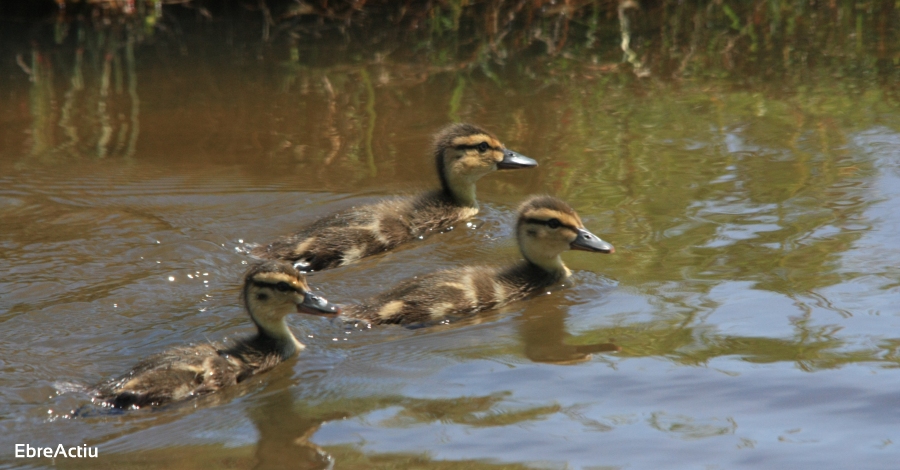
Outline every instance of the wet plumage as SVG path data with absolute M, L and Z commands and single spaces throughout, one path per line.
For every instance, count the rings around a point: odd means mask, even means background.
M 525 260 L 507 267 L 472 266 L 436 272 L 405 281 L 389 290 L 355 305 L 346 306 L 341 316 L 350 319 L 362 319 L 374 324 L 428 324 L 469 315 L 499 307 L 541 292 L 568 277 L 571 273 L 559 257 L 562 252 L 569 249 L 611 253 L 614 248 L 586 230 L 577 214 L 561 200 L 547 196 L 538 196 L 528 200 L 520 206 L 516 229 L 518 245 Z
M 535 161 L 505 148 L 494 135 L 471 124 L 455 124 L 447 127 L 436 135 L 433 146 L 433 156 L 441 185 L 440 189 L 409 198 L 393 199 L 340 212 L 320 219 L 302 230 L 252 250 L 251 255 L 265 259 L 280 259 L 294 262 L 297 268 L 306 271 L 316 271 L 353 263 L 360 259 L 392 249 L 404 243 L 442 231 L 477 214 L 478 206 L 475 197 L 475 182 L 483 176 L 498 169 L 525 168 L 535 166 Z
M 246 273 L 242 296 L 247 311 L 257 328 L 256 335 L 226 345 L 214 343 L 177 347 L 147 358 L 126 374 L 97 386 L 94 390 L 96 402 L 118 408 L 136 408 L 159 405 L 212 392 L 241 382 L 254 375 L 266 371 L 302 350 L 305 346 L 297 340 L 285 323 L 286 315 L 293 312 L 318 313 L 335 313 L 339 310 L 324 299 L 311 293 L 304 277 L 286 262 L 269 261 L 253 267 Z

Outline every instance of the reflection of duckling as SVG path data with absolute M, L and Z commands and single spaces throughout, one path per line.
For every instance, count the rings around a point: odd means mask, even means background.
M 267 245 L 254 249 L 251 254 L 260 258 L 290 260 L 300 270 L 320 270 L 345 265 L 450 227 L 475 215 L 479 211 L 475 195 L 475 184 L 478 179 L 495 170 L 534 167 L 538 162 L 505 148 L 492 134 L 470 124 L 455 124 L 447 127 L 437 134 L 434 143 L 434 155 L 441 184 L 441 189 L 410 198 L 391 200 L 347 210 L 318 220 L 308 227 L 294 234 L 280 238 Z
M 352 319 L 361 319 L 377 324 L 408 324 L 431 323 L 445 319 L 471 314 L 498 307 L 540 292 L 566 278 L 571 274 L 560 258 L 560 254 L 567 249 L 609 253 L 615 252 L 613 247 L 585 229 L 577 213 L 561 200 L 546 195 L 529 198 L 520 208 L 517 224 L 517 241 L 525 261 L 503 268 L 473 266 L 437 272 L 406 281 L 383 293 L 356 305 L 346 306 L 343 316 Z
M 338 308 L 323 298 L 312 294 L 304 277 L 286 262 L 270 261 L 251 268 L 246 275 L 242 295 L 246 308 L 258 330 L 257 335 L 238 341 L 229 347 L 219 344 L 208 344 L 180 347 L 155 355 L 141 362 L 125 375 L 98 386 L 95 391 L 97 399 L 105 405 L 121 408 L 155 405 L 212 392 L 224 387 L 238 383 L 255 374 L 266 371 L 305 348 L 294 336 L 285 322 L 285 316 L 294 311 L 309 313 L 338 313 Z

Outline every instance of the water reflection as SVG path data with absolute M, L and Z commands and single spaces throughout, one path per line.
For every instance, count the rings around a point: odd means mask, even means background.
M 97 29 L 77 22 L 73 34 L 77 39 L 74 48 L 51 49 L 33 46 L 30 65 L 27 69 L 32 84 L 29 101 L 32 124 L 30 135 L 30 157 L 45 162 L 53 162 L 62 159 L 80 159 L 84 156 L 103 158 L 110 156 L 129 159 L 135 155 L 139 133 L 140 100 L 138 94 L 135 50 L 137 38 L 131 28 L 126 27 Z M 59 80 L 57 73 L 68 84 L 59 101 L 57 91 Z
M 313 469 L 333 468 L 334 464 L 333 456 L 309 440 L 323 422 L 350 417 L 350 413 L 339 411 L 316 412 L 316 410 L 301 407 L 302 411 L 297 411 L 294 394 L 289 389 L 285 388 L 261 400 L 248 410 L 248 415 L 258 433 L 258 438 L 254 453 L 256 462 L 252 468 L 260 470 L 292 468 Z
M 553 304 L 541 309 L 529 309 L 518 320 L 520 337 L 524 344 L 524 353 L 527 358 L 533 361 L 560 364 L 572 364 L 590 360 L 593 353 L 621 351 L 620 347 L 610 342 L 570 345 L 566 340 L 572 336 L 566 330 L 565 324 L 569 305 L 563 304 Z

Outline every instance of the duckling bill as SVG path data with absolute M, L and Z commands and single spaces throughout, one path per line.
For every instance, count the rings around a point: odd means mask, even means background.
M 536 161 L 506 148 L 493 134 L 471 124 L 454 124 L 445 128 L 436 135 L 433 146 L 433 156 L 440 181 L 440 189 L 409 198 L 394 199 L 351 209 L 322 218 L 294 234 L 282 237 L 251 251 L 252 256 L 264 259 L 279 259 L 293 262 L 298 269 L 305 271 L 318 271 L 348 264 L 447 229 L 474 216 L 478 211 L 475 183 L 483 176 L 497 170 L 530 168 L 538 165 Z
M 587 230 L 576 212 L 561 200 L 547 196 L 539 196 L 528 199 L 520 207 L 516 227 L 517 241 L 524 261 L 506 267 L 472 266 L 436 272 L 403 282 L 389 290 L 357 304 L 345 307 L 342 318 L 359 319 L 375 324 L 432 324 L 446 319 L 461 317 L 496 308 L 542 292 L 570 276 L 571 272 L 563 263 L 560 254 L 568 249 L 602 253 L 614 253 L 614 247 Z
M 242 294 L 245 307 L 257 329 L 256 335 L 240 340 L 229 346 L 215 343 L 178 347 L 150 357 L 139 363 L 128 373 L 95 387 L 95 403 L 122 409 L 155 406 L 213 392 L 241 382 L 257 374 L 267 371 L 306 347 L 292 334 L 285 321 L 285 317 L 292 312 L 319 314 L 338 314 L 340 309 L 325 299 L 312 293 L 303 275 L 286 262 L 269 261 L 253 267 L 246 273 Z

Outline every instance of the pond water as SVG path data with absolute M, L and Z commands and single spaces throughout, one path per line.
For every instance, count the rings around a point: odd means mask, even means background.
M 622 66 L 617 41 L 594 46 L 592 57 L 529 56 L 491 70 L 388 57 L 343 43 L 246 46 L 213 27 L 136 39 L 83 27 L 81 44 L 47 45 L 5 37 L 0 82 L 0 427 L 0 467 L 200 468 L 895 468 L 900 458 L 900 240 L 900 109 L 896 95 L 898 49 L 879 51 L 883 60 L 845 69 L 801 62 L 774 77 L 758 62 L 758 70 L 676 77 Z M 482 211 L 474 223 L 350 266 L 311 275 L 310 284 L 335 303 L 353 302 L 411 276 L 458 265 L 511 262 L 519 256 L 511 237 L 516 205 L 529 194 L 548 193 L 570 202 L 590 230 L 616 246 L 614 255 L 568 252 L 563 258 L 576 275 L 562 288 L 469 321 L 414 330 L 391 326 L 355 331 L 321 318 L 295 316 L 289 322 L 308 347 L 299 357 L 232 390 L 158 410 L 72 418 L 71 412 L 90 400 L 80 387 L 120 374 L 145 356 L 181 344 L 234 337 L 252 331 L 237 297 L 249 246 L 290 232 L 329 212 L 437 185 L 428 153 L 432 133 L 451 121 L 473 121 L 494 132 L 508 147 L 541 162 L 538 169 L 489 175 L 477 184 Z M 15 459 L 14 444 L 97 446 L 98 459 Z

